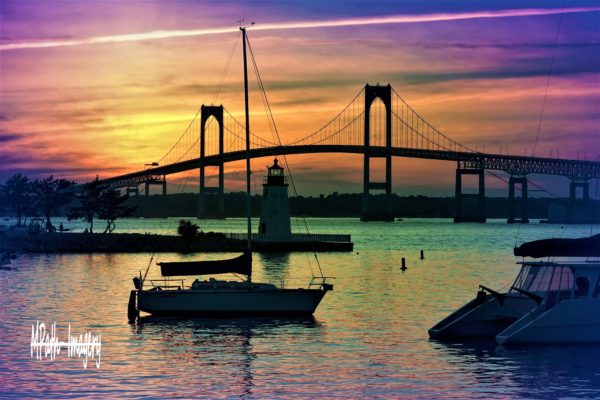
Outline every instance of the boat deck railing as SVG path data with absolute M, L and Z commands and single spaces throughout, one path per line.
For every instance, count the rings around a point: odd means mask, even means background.
M 151 286 L 152 284 L 153 289 L 168 290 L 181 290 L 184 286 L 184 279 L 156 279 L 150 280 Z
M 329 279 L 335 279 L 335 277 L 319 276 L 315 276 L 314 278 L 313 276 L 309 284 L 309 288 L 317 286 L 318 287 L 322 287 L 327 284 L 330 284 L 326 281 Z

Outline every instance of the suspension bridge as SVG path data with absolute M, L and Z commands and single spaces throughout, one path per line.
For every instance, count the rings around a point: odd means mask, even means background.
M 139 186 L 144 184 L 146 196 L 150 185 L 161 185 L 166 195 L 166 175 L 199 169 L 199 217 L 206 216 L 205 204 L 207 196 L 217 196 L 218 214 L 224 215 L 224 164 L 247 158 L 314 153 L 343 153 L 362 154 L 364 158 L 362 220 L 384 220 L 392 218 L 392 158 L 401 157 L 451 161 L 456 163 L 455 197 L 456 201 L 456 222 L 472 221 L 485 223 L 485 171 L 501 171 L 509 174 L 509 222 L 527 222 L 528 175 L 537 174 L 563 176 L 570 180 L 570 193 L 573 200 L 580 194 L 583 199 L 589 199 L 589 180 L 600 178 L 600 162 L 591 161 L 484 153 L 460 144 L 435 128 L 409 105 L 390 85 L 365 85 L 345 108 L 323 127 L 299 140 L 283 144 L 277 139 L 270 140 L 251 132 L 250 153 L 246 154 L 245 127 L 223 106 L 203 105 L 184 132 L 162 158 L 145 169 L 104 179 L 104 183 L 112 188 L 126 188 L 128 192 L 139 192 Z M 466 215 L 465 199 L 474 196 L 463 193 L 462 181 L 465 174 L 478 176 L 478 191 L 475 196 L 476 211 Z M 371 181 L 372 159 L 384 159 L 385 177 L 383 181 Z M 218 186 L 206 186 L 206 167 L 218 167 Z M 369 196 L 372 191 L 385 193 L 384 209 L 375 209 Z M 521 203 L 521 216 L 515 215 L 517 201 Z M 515 187 L 521 190 L 520 200 L 515 195 Z M 271 119 L 272 129 L 276 129 Z

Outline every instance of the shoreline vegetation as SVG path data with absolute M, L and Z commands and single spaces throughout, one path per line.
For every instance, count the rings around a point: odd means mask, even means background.
M 362 193 L 339 194 L 335 192 L 328 195 L 321 195 L 314 197 L 289 197 L 291 216 L 322 217 L 360 217 L 362 213 Z M 126 203 L 129 207 L 136 207 L 131 217 L 156 218 L 181 217 L 197 217 L 199 203 L 198 194 L 189 193 L 163 195 L 159 194 L 147 196 L 130 196 Z M 392 212 L 396 218 L 453 218 L 455 214 L 455 197 L 402 196 L 392 195 Z M 241 192 L 224 193 L 224 203 L 225 217 L 244 217 L 246 212 L 245 206 L 245 193 Z M 568 199 L 528 198 L 528 206 L 530 218 L 541 219 L 548 217 L 549 204 L 558 201 L 568 202 Z M 488 218 L 507 218 L 509 211 L 509 203 L 507 198 L 497 197 L 486 197 L 486 213 Z M 205 208 L 207 213 L 215 213 L 218 208 L 218 198 L 213 195 L 206 195 Z M 384 209 L 385 195 L 370 195 L 370 204 L 374 210 Z M 259 217 L 262 197 L 254 194 L 252 201 L 253 208 L 252 213 L 254 217 Z M 477 199 L 473 195 L 473 199 L 465 198 L 467 204 L 471 199 L 474 204 Z
M 199 206 L 199 195 L 194 193 L 171 194 L 135 195 L 124 199 L 123 208 L 127 209 L 127 213 L 118 217 L 139 218 L 197 218 Z M 300 196 L 289 198 L 291 216 L 296 217 L 337 218 L 360 218 L 362 214 L 362 193 L 340 193 L 334 192 L 328 195 L 323 195 L 306 197 Z M 393 194 L 392 199 L 392 213 L 395 218 L 454 218 L 456 211 L 456 199 L 452 197 L 432 197 L 421 195 L 400 196 Z M 529 197 L 527 201 L 527 214 L 530 219 L 550 220 L 557 223 L 566 222 L 587 209 L 600 210 L 600 200 L 579 200 L 572 201 L 568 198 Z M 220 214 L 217 196 L 207 195 L 205 199 L 205 215 L 220 218 L 241 218 L 246 216 L 245 192 L 231 192 L 223 194 L 224 214 Z M 487 219 L 509 218 L 510 208 L 509 199 L 505 197 L 485 197 L 485 212 Z M 384 209 L 385 195 L 369 195 L 369 202 L 373 210 Z M 252 216 L 257 218 L 260 214 L 262 196 L 253 194 L 252 203 Z M 477 195 L 466 195 L 463 201 L 463 209 L 477 209 Z M 62 203 L 60 209 L 54 210 L 51 217 L 69 217 L 68 204 Z M 18 217 L 12 208 L 0 206 L 0 217 Z M 515 216 L 520 216 L 522 204 L 518 197 L 515 206 Z M 594 219 L 600 221 L 600 212 L 594 212 Z M 32 217 L 31 212 L 23 211 L 23 217 Z M 103 219 L 98 215 L 94 215 L 94 219 Z M 40 216 L 37 211 L 33 216 Z
M 593 216 L 595 222 L 600 222 L 600 207 L 600 201 L 578 199 L 572 202 L 569 198 L 528 197 L 526 206 L 528 218 L 533 219 L 547 220 L 554 223 L 590 223 Z M 289 197 L 290 212 L 293 217 L 317 217 L 360 218 L 362 214 L 362 193 L 339 194 L 335 192 L 328 195 L 321 195 L 314 197 Z M 130 196 L 125 205 L 136 209 L 131 216 L 145 218 L 196 218 L 198 213 L 199 197 L 195 193 L 166 194 Z M 396 218 L 454 218 L 456 211 L 456 201 L 455 197 L 401 196 L 393 194 L 392 199 L 392 215 Z M 232 218 L 240 218 L 246 216 L 245 201 L 245 192 L 231 192 L 223 195 L 224 214 L 219 217 Z M 510 212 L 510 203 L 507 197 L 485 197 L 485 216 L 491 219 L 501 218 L 508 219 Z M 217 196 L 207 194 L 205 202 L 205 215 L 217 216 L 219 207 Z M 463 213 L 477 213 L 477 195 L 466 195 L 463 199 Z M 369 195 L 369 201 L 372 210 L 383 210 L 385 206 L 385 195 Z M 252 201 L 253 217 L 259 217 L 262 197 L 254 194 Z M 515 207 L 515 217 L 520 217 L 523 204 L 517 196 Z
M 189 253 L 194 252 L 239 252 L 246 247 L 245 241 L 227 237 L 224 233 L 198 232 L 198 226 L 182 219 L 178 231 L 170 235 L 131 233 L 113 233 L 116 218 L 186 218 L 195 219 L 198 211 L 198 194 L 190 193 L 143 196 L 122 196 L 116 191 L 101 192 L 96 186 L 97 181 L 87 184 L 83 192 L 69 196 L 75 201 L 75 206 L 67 207 L 71 202 L 65 202 L 57 185 L 62 182 L 50 177 L 44 181 L 36 182 L 37 186 L 57 186 L 43 192 L 38 189 L 37 200 L 30 202 L 30 207 L 20 208 L 21 203 L 15 202 L 11 207 L 0 207 L 0 216 L 16 218 L 18 222 L 29 220 L 38 230 L 31 231 L 31 226 L 2 227 L 7 229 L 0 229 L 0 252 L 35 253 L 96 253 L 167 252 Z M 600 201 L 541 198 L 529 198 L 527 206 L 529 218 L 551 223 L 581 223 L 600 222 Z M 293 216 L 344 218 L 360 218 L 362 211 L 362 193 L 340 194 L 335 192 L 327 196 L 290 198 L 290 211 Z M 400 196 L 392 195 L 392 213 L 397 220 L 405 218 L 453 218 L 456 204 L 454 197 Z M 224 193 L 223 200 L 225 213 L 219 218 L 233 218 L 245 216 L 245 192 Z M 281 247 L 281 243 L 268 244 L 257 242 L 256 251 L 352 251 L 343 246 L 318 248 L 315 244 L 290 245 Z M 486 197 L 486 218 L 508 218 L 509 210 L 509 199 L 500 197 Z M 53 226 L 51 220 L 57 217 L 85 220 L 90 227 L 83 232 L 74 232 Z M 206 196 L 205 207 L 206 215 L 216 214 L 219 207 L 217 196 Z M 372 209 L 383 209 L 385 200 L 384 195 L 370 195 Z M 91 233 L 95 217 L 107 222 L 105 233 Z M 477 197 L 473 195 L 463 198 L 463 208 L 476 210 Z M 262 197 L 256 194 L 253 198 L 253 216 L 259 216 Z M 519 216 L 522 203 L 517 201 L 514 215 Z M 4 198 L 9 197 L 5 188 Z
M 116 229 L 115 220 L 126 217 L 155 218 L 169 218 L 173 217 L 196 218 L 199 214 L 199 193 L 154 194 L 149 196 L 122 194 L 120 190 L 104 187 L 99 178 L 79 186 L 75 182 L 51 177 L 32 180 L 21 174 L 16 174 L 0 186 L 0 216 L 17 218 L 17 225 L 21 225 L 21 218 L 35 217 L 44 219 L 47 232 L 55 229 L 51 221 L 53 217 L 66 217 L 70 220 L 83 220 L 88 223 L 90 233 L 95 229 L 94 219 L 105 221 L 104 232 L 110 233 Z M 485 197 L 485 218 L 517 218 L 524 214 L 527 219 L 546 219 L 552 222 L 569 222 L 582 223 L 600 221 L 600 214 L 594 211 L 600 208 L 599 200 L 539 197 L 529 197 L 525 203 L 518 192 L 513 203 L 506 197 Z M 290 215 L 297 217 L 361 217 L 363 213 L 363 193 L 332 193 L 328 195 L 289 197 Z M 421 195 L 399 196 L 393 193 L 390 200 L 391 214 L 394 218 L 451 218 L 455 216 L 457 204 L 454 197 L 432 197 Z M 221 196 L 205 195 L 202 216 L 221 218 L 246 217 L 245 192 L 229 192 Z M 466 218 L 479 217 L 478 205 L 479 197 L 475 194 L 463 194 L 461 202 L 462 216 Z M 369 213 L 375 213 L 386 208 L 386 196 L 382 194 L 369 195 Z M 252 217 L 260 214 L 262 196 L 255 194 L 252 200 Z

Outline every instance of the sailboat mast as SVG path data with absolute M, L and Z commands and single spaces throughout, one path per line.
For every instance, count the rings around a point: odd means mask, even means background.
M 252 236 L 251 219 L 251 214 L 252 210 L 251 205 L 250 159 L 250 136 L 249 113 L 248 82 L 247 65 L 246 42 L 246 27 L 239 27 L 242 32 L 243 44 L 243 56 L 244 78 L 245 111 L 246 141 L 246 194 L 247 202 L 246 200 L 247 212 L 247 232 L 248 238 L 247 243 L 247 247 L 250 252 L 251 249 Z

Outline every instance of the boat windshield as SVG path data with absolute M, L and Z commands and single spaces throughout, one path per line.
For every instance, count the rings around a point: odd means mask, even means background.
M 513 286 L 519 289 L 534 293 L 554 291 L 570 291 L 574 289 L 575 284 L 572 270 L 569 266 L 546 265 L 532 265 L 524 264 Z

